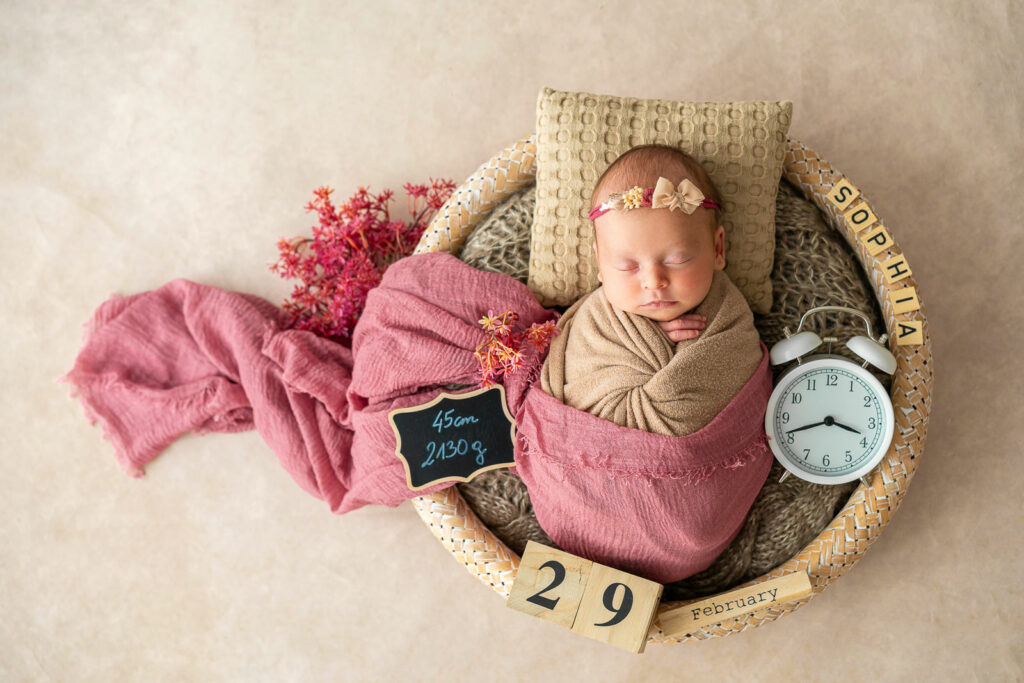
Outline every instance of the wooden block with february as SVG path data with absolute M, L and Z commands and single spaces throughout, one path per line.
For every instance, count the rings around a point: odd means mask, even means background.
M 571 629 L 591 573 L 592 561 L 529 540 L 520 562 L 519 568 L 506 605 L 511 608 Z
M 661 612 L 658 616 L 658 621 L 664 633 L 669 636 L 692 632 L 702 628 L 729 620 L 774 605 L 799 599 L 813 592 L 809 577 L 806 572 L 796 572 L 750 586 L 727 592 L 713 597 Z
M 634 653 L 642 653 L 663 591 L 663 585 L 598 563 L 594 563 L 572 630 L 577 633 L 627 650 Z

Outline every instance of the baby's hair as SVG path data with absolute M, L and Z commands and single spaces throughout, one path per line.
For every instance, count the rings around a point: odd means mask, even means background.
M 664 176 L 675 185 L 688 178 L 704 193 L 705 197 L 714 201 L 721 207 L 722 199 L 712 180 L 700 163 L 678 148 L 660 144 L 648 144 L 632 148 L 621 155 L 605 170 L 596 183 L 591 199 L 591 210 L 612 194 L 624 191 L 634 186 L 653 187 L 660 176 Z M 720 209 L 714 209 L 714 228 L 721 224 Z

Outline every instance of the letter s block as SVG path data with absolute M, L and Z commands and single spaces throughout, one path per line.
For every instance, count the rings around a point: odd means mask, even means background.
M 838 210 L 843 211 L 860 195 L 860 191 L 845 179 L 842 179 L 835 184 L 827 196 L 831 203 L 835 205 Z

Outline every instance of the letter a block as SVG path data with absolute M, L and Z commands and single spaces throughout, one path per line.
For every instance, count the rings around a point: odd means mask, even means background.
M 506 605 L 511 608 L 562 626 L 582 635 L 637 653 L 642 653 L 664 588 L 661 584 L 530 541 L 521 559 L 520 566 Z

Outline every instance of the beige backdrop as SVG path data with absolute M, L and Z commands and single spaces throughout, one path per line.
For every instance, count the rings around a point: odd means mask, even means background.
M 305 681 L 428 679 L 566 680 L 875 679 L 1020 680 L 1024 675 L 1021 608 L 1022 373 L 1020 296 L 1023 18 L 1018 2 L 660 2 L 642 10 L 634 2 L 388 3 L 267 2 L 82 3 L 9 0 L 0 5 L 0 187 L 4 351 L 0 358 L 0 680 L 210 680 Z M 314 220 L 302 210 L 316 186 L 329 183 L 343 197 L 363 183 L 375 190 L 444 175 L 460 181 L 503 146 L 531 132 L 540 87 L 676 99 L 794 101 L 791 134 L 834 164 L 865 192 L 908 256 L 929 314 L 937 366 L 932 418 L 925 457 L 897 516 L 855 569 L 798 612 L 767 626 L 721 640 L 651 647 L 635 657 L 510 610 L 442 548 L 408 504 L 336 516 L 293 484 L 255 433 L 181 438 L 139 481 L 122 474 L 108 444 L 56 379 L 71 366 L 85 320 L 110 293 L 135 293 L 180 276 L 281 301 L 291 286 L 267 271 L 278 238 L 307 232 Z

